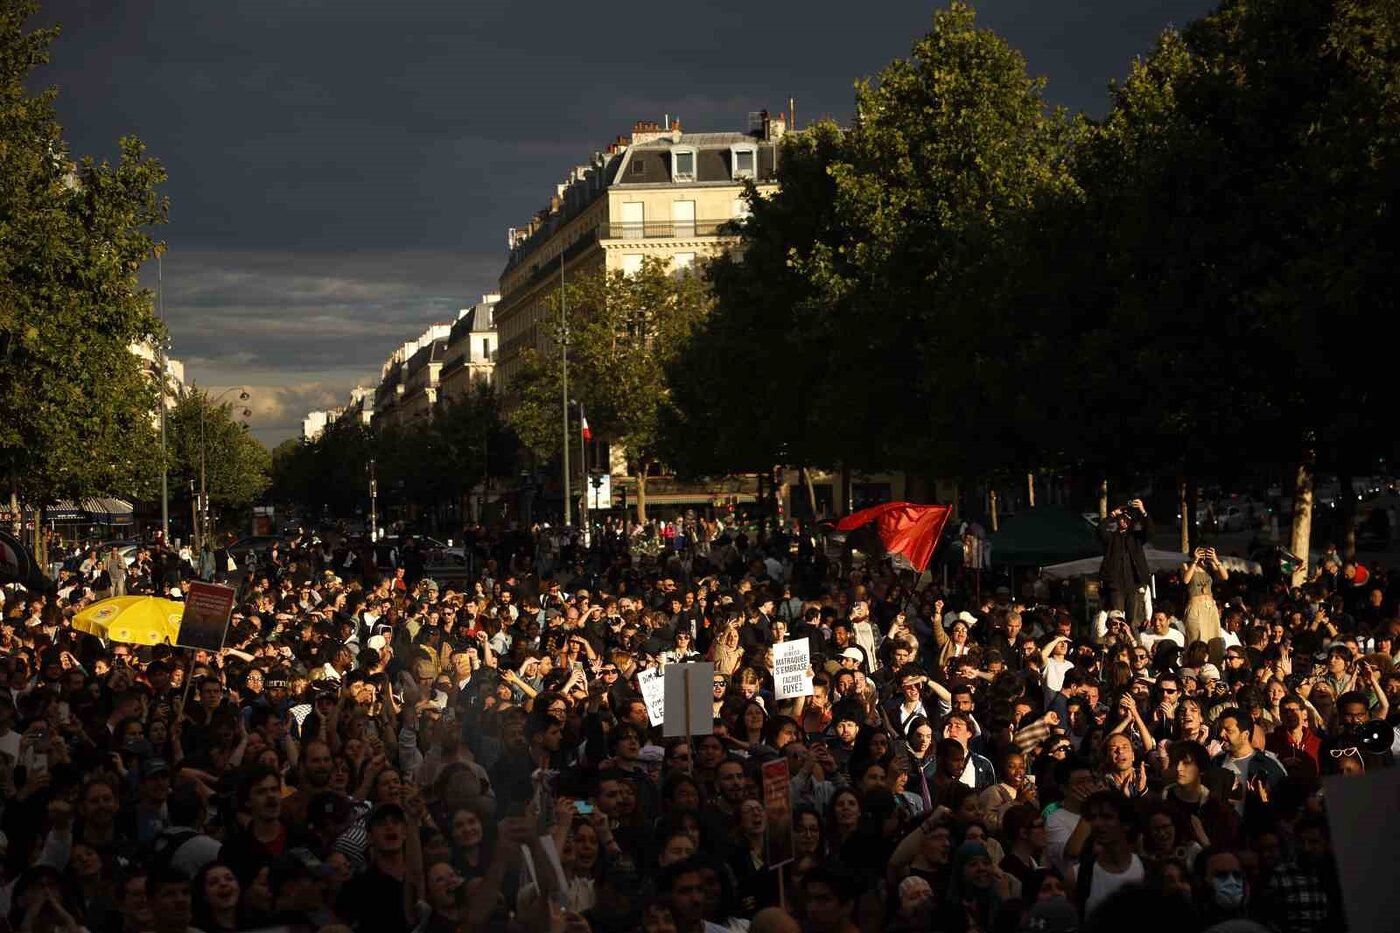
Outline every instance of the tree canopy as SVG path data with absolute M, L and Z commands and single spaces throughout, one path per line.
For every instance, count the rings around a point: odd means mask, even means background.
M 31 94 L 25 86 L 33 71 L 46 62 L 56 29 L 28 30 L 26 24 L 38 7 L 34 0 L 0 0 L 0 407 L 6 414 L 0 426 L 0 470 L 16 494 L 33 502 L 97 492 L 132 495 L 150 491 L 159 472 L 159 458 L 153 456 L 158 385 L 130 349 L 135 344 L 164 339 L 149 293 L 138 285 L 137 272 L 159 247 L 149 231 L 166 220 L 167 202 L 157 191 L 166 174 L 135 137 L 121 139 L 117 163 L 70 156 L 54 111 L 54 90 Z

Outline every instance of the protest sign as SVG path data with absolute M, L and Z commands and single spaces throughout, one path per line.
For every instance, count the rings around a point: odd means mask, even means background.
M 223 646 L 235 599 L 235 589 L 225 586 L 201 582 L 190 583 L 176 643 L 178 646 L 215 651 L 220 650 Z
M 776 868 L 794 859 L 794 850 L 790 773 L 788 764 L 785 758 L 766 762 L 762 766 L 762 786 L 763 802 L 767 818 L 766 839 L 766 860 L 768 868 Z
M 813 695 L 813 679 L 811 675 L 810 644 L 805 637 L 790 641 L 773 644 L 773 653 L 775 696 L 779 700 Z
M 1347 924 L 1351 930 L 1378 930 L 1390 928 L 1394 921 L 1395 893 L 1400 887 L 1400 808 L 1400 769 L 1378 768 L 1356 776 L 1339 775 L 1326 777 L 1323 781 L 1328 821 L 1333 840 L 1345 839 L 1347 843 L 1333 847 Z
M 713 685 L 714 665 L 710 661 L 668 665 L 664 669 L 664 715 L 663 734 L 666 738 L 713 734 Z
M 661 725 L 664 720 L 665 697 L 664 692 L 664 679 L 660 669 L 650 668 L 639 672 L 638 681 L 647 710 L 651 726 Z

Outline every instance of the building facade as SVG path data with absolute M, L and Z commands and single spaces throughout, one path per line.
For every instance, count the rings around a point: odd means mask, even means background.
M 436 396 L 438 374 L 451 325 L 444 323 L 436 323 L 429 326 L 418 338 L 405 342 L 393 351 L 381 368 L 381 378 L 374 391 L 371 424 L 377 429 L 400 426 L 427 415 Z
M 444 361 L 439 376 L 440 383 L 439 396 L 444 402 L 465 396 L 474 385 L 492 383 L 498 344 L 498 339 L 495 324 L 495 310 L 500 297 L 497 293 L 482 295 L 481 301 L 462 310 L 450 330 L 446 345 Z
M 337 408 L 332 408 L 324 410 L 311 411 L 303 418 L 302 431 L 302 439 L 306 441 L 314 441 L 319 438 L 327 426 L 337 421 L 343 413 L 343 409 Z
M 637 272 L 647 258 L 660 258 L 679 271 L 728 248 L 738 241 L 736 224 L 749 214 L 744 185 L 752 182 L 761 196 L 775 191 L 779 143 L 786 130 L 785 118 L 752 113 L 747 132 L 684 133 L 678 120 L 666 127 L 641 121 L 587 163 L 574 168 L 549 201 L 524 227 L 508 230 L 509 258 L 500 278 L 500 300 L 494 315 L 501 342 L 496 368 L 497 385 L 508 395 L 526 349 L 546 350 L 552 341 L 556 323 L 549 320 L 551 301 L 564 279 L 591 272 Z

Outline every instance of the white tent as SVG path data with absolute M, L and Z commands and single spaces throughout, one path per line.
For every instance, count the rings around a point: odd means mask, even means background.
M 1099 556 L 1047 566 L 1041 569 L 1042 575 L 1050 579 L 1061 580 L 1098 575 L 1103 558 Z M 1150 548 L 1145 548 L 1144 552 L 1150 573 L 1168 572 L 1177 569 L 1189 561 L 1186 554 Z M 1221 556 L 1221 563 L 1228 572 L 1261 575 L 1262 569 L 1258 563 L 1231 556 Z

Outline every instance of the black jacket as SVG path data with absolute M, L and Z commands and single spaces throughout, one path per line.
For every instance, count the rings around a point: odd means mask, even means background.
M 1125 591 L 1147 584 L 1150 578 L 1150 573 L 1145 555 L 1144 548 L 1152 532 L 1151 518 L 1145 515 L 1123 531 L 1119 531 L 1115 520 L 1107 518 L 1100 523 L 1099 533 L 1105 549 L 1100 575 L 1103 584 L 1113 589 Z

